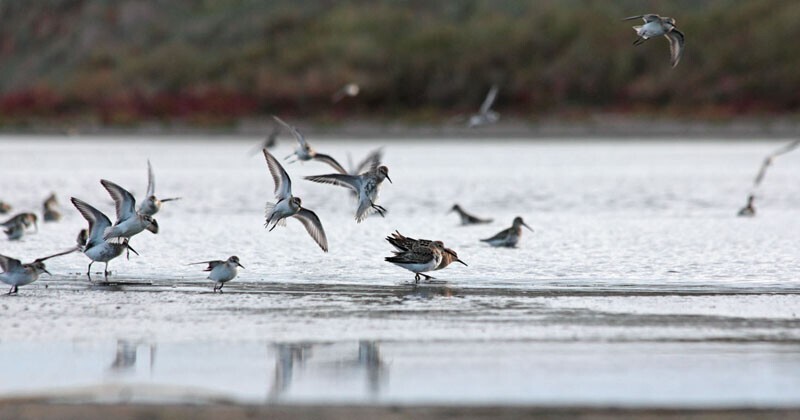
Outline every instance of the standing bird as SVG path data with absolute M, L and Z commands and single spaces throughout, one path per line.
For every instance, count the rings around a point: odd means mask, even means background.
M 359 175 L 337 174 L 310 176 L 304 178 L 313 182 L 336 185 L 352 189 L 357 193 L 359 203 L 355 217 L 359 223 L 365 219 L 371 210 L 375 210 L 382 216 L 384 216 L 385 208 L 376 204 L 380 186 L 384 179 L 392 182 L 388 175 L 388 168 L 385 166 L 377 166 L 370 170 Z
M 499 115 L 497 112 L 490 110 L 496 98 L 499 89 L 497 85 L 493 85 L 490 89 L 480 108 L 479 112 L 469 117 L 468 127 L 472 128 L 483 125 L 496 123 L 499 119 Z
M 664 35 L 668 40 L 670 45 L 671 59 L 672 68 L 676 66 L 680 60 L 683 53 L 685 42 L 684 34 L 677 29 L 675 19 L 670 17 L 662 17 L 656 14 L 644 14 L 646 15 L 633 16 L 622 19 L 624 20 L 643 19 L 645 24 L 641 26 L 632 26 L 638 36 L 633 43 L 634 46 L 639 45 L 651 38 Z
M 107 240 L 111 238 L 129 238 L 141 232 L 146 229 L 155 234 L 158 233 L 159 227 L 156 220 L 149 215 L 136 213 L 135 199 L 131 193 L 113 182 L 106 180 L 101 180 L 101 183 L 115 202 L 116 212 L 117 219 L 113 226 L 106 228 L 103 234 L 103 239 Z
M 484 224 L 491 223 L 494 219 L 483 219 L 466 212 L 461 208 L 459 204 L 454 204 L 449 212 L 455 211 L 459 216 L 461 220 L 461 225 Z
M 45 267 L 44 261 L 51 258 L 68 254 L 75 251 L 76 247 L 67 251 L 36 259 L 32 263 L 22 264 L 19 260 L 6 256 L 0 255 L 0 268 L 2 268 L 2 273 L 0 273 L 0 281 L 12 286 L 7 295 L 18 294 L 18 287 L 32 283 L 37 280 L 42 273 L 52 275 Z
M 515 217 L 511 228 L 506 229 L 487 239 L 481 239 L 482 242 L 486 242 L 495 247 L 516 247 L 517 244 L 522 233 L 521 227 L 524 226 L 533 232 L 533 229 L 526 224 L 521 217 Z
M 12 210 L 12 206 L 5 202 L 1 200 L 0 201 L 0 214 L 6 214 Z
M 441 263 L 445 252 L 442 241 L 435 241 L 426 245 L 418 244 L 410 249 L 402 252 L 397 252 L 394 256 L 386 257 L 385 261 L 389 262 L 415 273 L 415 283 L 419 283 L 420 276 L 425 277 L 425 280 L 433 279 L 433 277 L 422 273 L 436 270 Z
M 147 194 L 139 209 L 139 214 L 143 215 L 152 216 L 160 210 L 162 203 L 181 199 L 181 197 L 175 197 L 171 198 L 159 199 L 155 196 L 155 179 L 153 170 L 150 162 L 148 158 L 148 181 Z
M 55 221 L 59 221 L 62 217 L 60 212 L 57 210 L 58 204 L 57 199 L 55 193 L 51 193 L 51 195 L 44 201 L 43 206 L 43 220 L 46 222 Z
M 38 232 L 38 218 L 36 214 L 32 213 L 20 213 L 0 224 L 3 228 L 10 228 L 15 225 L 22 224 L 26 229 L 32 225 L 34 226 L 36 232 Z
M 8 240 L 17 240 L 21 239 L 24 235 L 25 231 L 25 225 L 21 222 L 12 224 L 3 230 L 6 235 Z
M 238 272 L 238 267 L 245 268 L 239 262 L 239 258 L 236 256 L 231 256 L 226 261 L 216 260 L 193 263 L 188 265 L 204 264 L 208 264 L 207 268 L 203 270 L 209 272 L 208 279 L 215 281 L 214 292 L 222 292 L 223 285 L 237 276 Z
M 302 202 L 300 198 L 292 196 L 291 187 L 291 181 L 287 173 L 274 156 L 264 149 L 263 153 L 274 182 L 274 192 L 277 203 L 267 202 L 265 213 L 266 220 L 265 227 L 273 226 L 268 230 L 272 231 L 278 224 L 285 225 L 285 218 L 292 216 L 299 220 L 304 226 L 307 231 L 324 252 L 328 251 L 327 239 L 320 220 L 314 212 L 301 206 Z
M 346 97 L 354 97 L 358 95 L 360 91 L 359 85 L 355 83 L 348 83 L 336 92 L 331 98 L 333 103 L 337 103 Z
M 126 238 L 119 242 L 114 242 L 106 241 L 103 236 L 106 229 L 112 226 L 110 220 L 101 212 L 87 203 L 72 196 L 71 201 L 84 218 L 89 224 L 88 232 L 83 229 L 77 240 L 78 244 L 79 250 L 91 260 L 87 269 L 87 276 L 91 282 L 91 267 L 94 262 L 101 262 L 105 263 L 104 274 L 104 280 L 108 279 L 108 263 L 115 258 L 121 255 L 124 251 L 129 250 L 139 255 L 129 244 L 129 239 Z
M 752 194 L 748 196 L 748 201 L 746 206 L 739 210 L 737 214 L 738 216 L 743 217 L 751 217 L 755 216 L 756 212 L 756 211 L 753 205 L 754 199 L 754 194 L 753 196 Z
M 786 153 L 790 152 L 800 146 L 800 138 L 784 146 L 772 153 L 767 156 L 764 160 L 754 181 L 754 187 L 758 187 L 763 180 L 765 176 L 767 168 L 773 164 L 775 158 Z
M 398 255 L 412 250 L 416 247 L 423 246 L 430 246 L 434 241 L 423 239 L 416 239 L 404 236 L 397 231 L 396 232 L 385 238 L 390 244 L 396 248 L 395 254 Z M 436 266 L 434 270 L 440 270 L 445 268 L 453 262 L 458 262 L 466 266 L 468 265 L 458 258 L 457 252 L 449 248 L 443 247 L 443 252 L 441 262 Z
M 346 174 L 347 172 L 335 159 L 330 156 L 316 152 L 307 142 L 304 137 L 297 128 L 285 122 L 277 116 L 273 116 L 274 119 L 292 133 L 298 142 L 298 146 L 293 154 L 288 155 L 285 159 L 288 159 L 295 155 L 297 160 L 304 161 L 308 161 L 312 159 L 326 163 L 335 169 L 338 173 Z

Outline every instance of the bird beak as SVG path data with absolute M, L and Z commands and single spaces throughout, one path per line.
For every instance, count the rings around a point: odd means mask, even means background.
M 128 244 L 126 244 L 127 249 L 129 250 L 138 256 L 140 255 L 139 253 Z
M 386 178 L 390 183 L 393 183 L 391 179 L 388 175 L 387 173 Z
M 529 229 L 532 233 L 534 230 L 532 228 L 525 223 L 523 221 L 522 225 Z
M 469 266 L 466 263 L 459 259 L 456 259 L 455 262 L 458 262 L 466 266 Z
M 158 224 L 156 220 L 153 220 L 153 221 L 146 229 L 154 234 L 156 234 L 159 232 L 159 228 Z
M 52 275 L 48 270 L 44 269 L 43 268 L 43 272 L 49 275 L 49 276 L 53 276 Z
M 237 267 L 238 266 L 244 269 L 246 268 L 239 263 L 237 263 Z

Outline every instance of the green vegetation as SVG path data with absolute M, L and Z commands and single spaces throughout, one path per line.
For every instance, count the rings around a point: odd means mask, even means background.
M 792 42 L 800 37 L 800 2 L 779 0 L 649 1 L 546 0 L 534 1 L 488 0 L 438 1 L 408 0 L 345 1 L 239 0 L 132 0 L 126 1 L 42 0 L 38 1 L 0 1 L 0 125 L 36 119 L 90 118 L 103 124 L 133 124 L 142 120 L 181 119 L 200 124 L 221 124 L 245 116 L 278 112 L 334 119 L 350 115 L 372 118 L 412 118 L 441 119 L 476 108 L 493 82 L 502 86 L 497 108 L 504 113 L 526 118 L 555 114 L 568 116 L 599 112 L 639 114 L 665 112 L 675 116 L 730 117 L 745 114 L 796 114 L 800 106 L 800 52 Z M 622 22 L 619 18 L 649 12 L 675 17 L 687 40 L 687 50 L 677 69 L 670 68 L 667 40 L 658 38 L 638 47 L 630 46 L 635 37 L 630 27 L 639 22 Z M 332 105 L 329 97 L 340 87 L 351 80 L 363 86 L 359 98 Z

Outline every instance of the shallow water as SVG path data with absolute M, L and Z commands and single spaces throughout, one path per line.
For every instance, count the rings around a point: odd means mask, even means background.
M 31 260 L 69 247 L 85 223 L 68 201 L 69 196 L 79 197 L 113 217 L 113 206 L 98 179 L 111 179 L 142 197 L 146 188 L 146 159 L 154 163 L 158 196 L 182 196 L 184 200 L 166 204 L 157 216 L 162 232 L 137 235 L 132 244 L 141 255 L 111 261 L 113 286 L 91 285 L 84 276 L 88 260 L 79 253 L 48 261 L 53 276 L 20 289 L 20 296 L 0 299 L 5 328 L 0 336 L 0 357 L 18 360 L 0 376 L 0 395 L 52 395 L 82 399 L 229 400 L 237 401 L 403 403 L 697 405 L 800 405 L 800 280 L 798 276 L 800 240 L 800 153 L 784 155 L 770 168 L 756 202 L 758 218 L 736 218 L 763 157 L 782 142 L 656 142 L 567 141 L 509 142 L 491 138 L 481 142 L 309 139 L 319 150 L 344 160 L 349 151 L 356 159 L 383 145 L 393 184 L 384 184 L 380 201 L 390 212 L 356 224 L 353 205 L 345 189 L 303 181 L 301 176 L 331 172 L 318 162 L 287 165 L 295 194 L 322 218 L 331 250 L 323 254 L 296 221 L 268 233 L 263 229 L 263 207 L 273 187 L 262 156 L 248 154 L 259 139 L 231 138 L 70 138 L 2 137 L 0 197 L 21 210 L 38 210 L 50 190 L 59 193 L 64 221 L 39 225 L 41 230 L 13 243 L 0 238 L 0 254 Z M 414 275 L 383 261 L 391 247 L 382 238 L 396 229 L 410 236 L 441 239 L 468 263 L 437 272 L 434 284 L 411 285 Z M 217 296 L 194 261 L 238 255 L 246 269 Z M 525 231 L 518 249 L 493 249 L 477 241 L 507 227 L 520 214 L 536 232 Z M 461 227 L 447 210 L 456 202 L 476 214 L 496 218 L 489 226 Z M 283 139 L 275 153 L 280 158 L 291 152 L 290 139 Z M 114 359 L 129 360 L 136 353 L 132 367 L 111 368 Z

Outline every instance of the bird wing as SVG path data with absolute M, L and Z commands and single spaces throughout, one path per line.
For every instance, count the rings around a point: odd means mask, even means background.
M 52 258 L 69 254 L 79 250 L 79 247 L 74 247 L 65 251 L 50 255 L 45 257 L 39 258 L 38 258 L 34 261 L 44 261 Z
M 433 257 L 433 250 L 429 247 L 422 247 L 411 251 L 403 252 L 391 257 L 386 257 L 385 261 L 396 263 L 415 264 L 424 264 L 429 262 Z
M 267 164 L 275 185 L 274 190 L 275 196 L 278 201 L 291 197 L 291 181 L 287 173 L 277 160 L 267 149 L 263 149 L 263 153 L 265 157 Z
M 486 242 L 496 240 L 500 240 L 505 238 L 509 236 L 509 234 L 513 231 L 513 227 L 506 229 L 499 232 L 493 236 L 489 238 L 480 240 Z
M 328 252 L 328 245 L 326 236 L 320 220 L 314 212 L 304 208 L 301 208 L 293 217 L 297 218 L 304 226 L 307 231 L 324 252 Z
M 304 137 L 297 128 L 287 123 L 278 117 L 273 114 L 273 118 L 291 132 L 301 146 L 306 147 L 307 143 Z
M 113 182 L 102 179 L 101 183 L 111 196 L 115 203 L 116 209 L 117 223 L 131 218 L 135 216 L 135 199 L 131 193 Z
M 225 261 L 217 260 L 212 260 L 210 261 L 206 261 L 191 263 L 187 265 L 191 265 L 208 264 L 208 267 L 203 271 L 210 271 L 217 266 L 225 263 Z
M 19 260 L 6 256 L 0 255 L 0 268 L 2 268 L 3 272 L 8 272 L 15 271 L 20 268 L 22 264 Z
M 86 245 L 90 247 L 96 243 L 104 241 L 103 236 L 105 229 L 111 226 L 111 221 L 101 212 L 87 203 L 72 196 L 71 201 L 76 208 L 89 223 L 89 241 Z
M 492 219 L 483 219 L 467 212 L 462 209 L 460 211 L 469 222 L 472 223 L 476 224 L 481 223 L 488 223 L 492 221 Z
M 148 158 L 147 165 L 148 163 L 148 182 L 147 193 L 146 197 L 149 197 L 154 195 L 155 191 L 155 179 L 153 170 L 150 162 Z
M 360 174 L 378 167 L 382 161 L 383 149 L 379 148 L 369 153 L 357 166 L 351 174 L 356 175 Z
M 770 157 L 775 157 L 789 152 L 795 149 L 799 146 L 800 146 L 800 139 L 798 139 L 779 149 L 771 154 Z
M 340 174 L 330 174 L 326 175 L 308 176 L 304 178 L 313 182 L 336 185 L 351 189 L 358 193 L 361 185 L 361 177 L 352 175 Z
M 675 67 L 681 59 L 683 53 L 685 41 L 683 33 L 676 29 L 673 29 L 665 35 L 669 41 L 670 45 L 671 59 L 671 63 L 672 67 Z
M 496 98 L 498 91 L 498 85 L 493 85 L 490 89 L 487 95 L 480 108 L 480 113 L 484 114 L 488 112 L 491 108 Z
M 331 156 L 319 153 L 315 153 L 312 159 L 320 161 L 326 163 L 331 166 L 341 174 L 347 174 L 347 171 Z
M 655 14 L 643 14 L 645 15 L 640 15 L 627 17 L 622 19 L 624 21 L 637 19 L 641 18 L 644 22 L 648 23 L 659 19 L 659 16 Z

